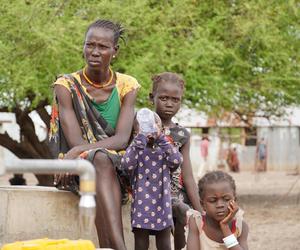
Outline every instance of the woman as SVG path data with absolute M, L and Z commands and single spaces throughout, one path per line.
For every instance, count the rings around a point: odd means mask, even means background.
M 117 152 L 126 148 L 131 133 L 134 116 L 134 106 L 139 85 L 135 78 L 112 71 L 110 67 L 111 60 L 116 57 L 119 48 L 118 41 L 122 37 L 124 30 L 120 25 L 107 20 L 97 20 L 87 28 L 83 50 L 86 66 L 77 72 L 58 78 L 54 85 L 54 92 L 57 103 L 53 106 L 52 117 L 52 125 L 50 133 L 50 140 L 57 141 L 56 145 L 60 146 L 58 153 L 66 159 L 73 159 L 79 157 L 91 160 L 95 167 L 96 173 L 96 202 L 97 206 L 96 217 L 96 224 L 100 246 L 116 249 L 126 249 L 123 237 L 121 214 L 121 194 L 119 180 L 116 168 L 120 165 L 121 155 Z M 70 189 L 74 183 L 70 183 L 70 179 L 64 175 L 57 179 L 55 183 Z

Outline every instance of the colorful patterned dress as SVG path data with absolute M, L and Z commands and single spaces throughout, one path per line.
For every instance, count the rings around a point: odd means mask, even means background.
M 54 85 L 63 85 L 71 94 L 74 111 L 78 120 L 82 133 L 82 137 L 89 143 L 94 143 L 115 134 L 115 129 L 124 97 L 131 91 L 139 88 L 140 86 L 134 77 L 116 72 L 116 84 L 109 97 L 104 103 L 96 103 L 93 99 L 87 92 L 85 86 L 82 85 L 79 72 L 76 72 L 69 75 L 64 75 L 58 78 L 54 83 Z M 59 118 L 59 108 L 55 94 L 54 96 L 50 125 L 49 138 L 49 144 L 54 158 L 63 158 L 63 155 L 70 150 L 62 130 Z M 119 168 L 122 154 L 113 150 L 101 148 L 90 150 L 81 154 L 81 157 L 92 161 L 94 156 L 97 151 L 101 151 L 106 154 L 112 162 L 115 168 Z M 77 192 L 79 187 L 75 185 L 71 187 L 70 191 Z
M 182 175 L 182 170 L 180 165 L 176 170 L 171 173 L 171 192 L 172 198 L 174 198 L 186 203 L 189 203 L 187 196 L 186 191 L 184 187 Z M 164 132 L 168 140 L 175 146 L 179 148 L 180 152 L 182 147 L 183 146 L 188 142 L 190 137 L 190 133 L 187 130 L 187 129 L 177 124 L 176 125 L 176 126 L 171 128 L 165 129 Z

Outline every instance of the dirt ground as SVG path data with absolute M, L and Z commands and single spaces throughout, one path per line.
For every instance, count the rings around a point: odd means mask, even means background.
M 248 241 L 249 249 L 268 250 L 277 250 L 286 249 L 293 250 L 300 249 L 300 209 L 299 204 L 293 204 L 284 205 L 286 204 L 274 205 L 270 203 L 268 205 L 260 206 L 254 205 L 256 206 L 251 205 L 247 206 L 246 210 L 245 219 L 248 224 L 250 229 Z
M 237 192 L 239 196 L 240 203 L 245 212 L 245 220 L 249 226 L 249 234 L 248 241 L 249 249 L 254 250 L 279 250 L 286 249 L 293 250 L 300 249 L 300 175 L 295 175 L 279 172 L 273 172 L 256 174 L 248 173 L 233 174 L 237 185 Z
M 236 181 L 238 198 L 238 202 L 245 212 L 245 220 L 248 224 L 250 230 L 248 240 L 249 249 L 254 250 L 280 250 L 284 249 L 293 250 L 300 249 L 300 175 L 282 172 L 271 172 L 256 174 L 249 172 L 233 173 L 232 175 Z M 27 179 L 27 184 L 36 184 L 35 178 L 31 175 L 25 175 Z M 2 176 L 0 179 L 0 185 L 8 185 L 7 179 L 11 176 Z

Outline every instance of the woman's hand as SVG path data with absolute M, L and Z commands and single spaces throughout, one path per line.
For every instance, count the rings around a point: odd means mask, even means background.
M 78 194 L 78 183 L 76 180 L 76 175 L 65 172 L 67 173 L 55 174 L 54 177 L 54 186 L 61 190 L 66 190 L 71 191 Z M 60 159 L 73 159 L 78 158 L 83 149 L 84 148 L 80 148 L 80 146 L 76 146 L 69 150 L 67 154 L 63 155 L 61 155 Z
M 84 149 L 82 145 L 78 145 L 80 146 L 76 146 L 74 147 L 66 153 L 63 159 L 74 159 L 78 158 L 81 153 L 87 150 L 85 149 Z
M 54 185 L 61 188 L 62 189 L 67 189 L 73 180 L 74 177 L 75 176 L 69 173 L 64 173 L 62 174 L 55 174 L 54 177 Z
M 237 204 L 234 200 L 231 200 L 229 203 L 228 210 L 229 208 L 229 212 L 228 214 L 223 220 L 219 222 L 221 227 L 225 225 L 229 225 L 227 224 L 233 219 L 239 208 Z

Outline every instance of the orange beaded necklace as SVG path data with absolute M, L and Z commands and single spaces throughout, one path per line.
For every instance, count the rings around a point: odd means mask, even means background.
M 86 74 L 86 66 L 85 66 L 82 72 L 83 74 L 83 76 L 88 83 L 92 86 L 99 89 L 109 86 L 112 82 L 114 74 L 112 69 L 110 68 L 109 67 L 110 74 L 110 78 L 107 82 L 102 84 L 103 83 L 95 83 L 91 80 L 90 80 Z

